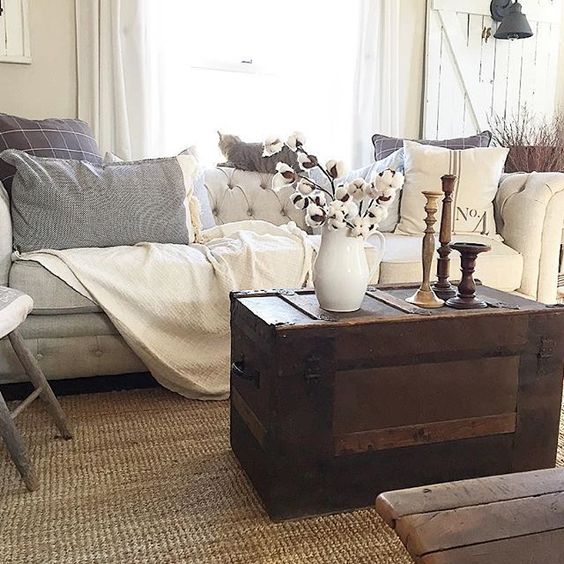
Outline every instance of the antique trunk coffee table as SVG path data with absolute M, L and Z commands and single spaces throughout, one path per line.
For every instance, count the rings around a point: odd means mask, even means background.
M 413 292 L 413 287 L 370 287 L 360 311 L 349 314 L 331 314 L 320 309 L 311 290 L 232 293 L 231 300 L 232 359 L 231 376 L 231 447 L 274 521 L 371 505 L 380 492 L 433 483 L 551 467 L 555 464 L 562 391 L 564 344 L 564 311 L 485 287 L 479 287 L 478 294 L 490 307 L 480 310 L 422 310 L 403 301 Z

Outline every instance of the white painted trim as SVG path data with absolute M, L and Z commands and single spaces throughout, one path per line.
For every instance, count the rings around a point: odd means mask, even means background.
M 32 64 L 32 58 L 24 56 L 16 56 L 4 55 L 0 57 L 0 63 L 13 64 Z
M 31 50 L 31 46 L 29 30 L 29 0 L 19 0 L 21 11 L 19 15 L 20 21 L 23 53 L 17 55 L 10 52 L 9 45 L 8 46 L 8 51 L 4 54 L 0 55 L 0 63 L 19 64 L 32 64 Z M 6 30 L 6 26 L 4 24 L 4 30 Z
M 432 0 L 432 9 L 437 10 L 457 12 L 461 11 L 472 14 L 490 16 L 490 0 Z M 561 6 L 556 3 L 552 6 L 548 5 L 543 7 L 527 5 L 525 1 L 522 0 L 523 10 L 529 20 L 537 22 L 546 22 L 553 23 L 560 22 L 561 14 Z

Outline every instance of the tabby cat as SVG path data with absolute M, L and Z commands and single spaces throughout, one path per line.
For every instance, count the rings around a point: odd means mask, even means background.
M 274 174 L 276 171 L 276 166 L 278 162 L 284 162 L 296 170 L 300 170 L 295 153 L 285 146 L 280 153 L 267 157 L 262 157 L 263 149 L 263 143 L 248 143 L 243 141 L 237 136 L 222 133 L 218 131 L 219 139 L 218 147 L 227 161 L 218 165 L 231 167 L 242 170 Z

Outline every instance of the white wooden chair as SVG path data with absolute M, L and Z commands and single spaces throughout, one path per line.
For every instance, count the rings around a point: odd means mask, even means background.
M 38 397 L 42 398 L 46 403 L 47 408 L 63 438 L 68 439 L 72 438 L 71 432 L 62 409 L 40 367 L 37 361 L 27 347 L 18 330 L 21 325 L 33 308 L 33 301 L 28 295 L 16 290 L 0 286 L 0 339 L 7 337 L 35 389 L 29 396 L 10 412 L 0 391 L 0 433 L 16 466 L 19 471 L 28 490 L 32 491 L 37 489 L 39 484 L 32 465 L 29 459 L 21 436 L 14 423 L 15 418 Z

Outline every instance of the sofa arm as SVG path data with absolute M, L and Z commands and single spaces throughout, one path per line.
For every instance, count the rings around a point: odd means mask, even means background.
M 559 252 L 564 221 L 564 173 L 536 173 L 524 174 L 520 173 L 505 176 L 501 181 L 495 202 L 498 231 L 508 245 L 522 254 L 524 267 L 521 285 L 519 291 L 542 302 L 551 303 L 556 301 L 559 258 Z
M 9 198 L 7 192 L 0 181 L 0 285 L 4 286 L 8 285 L 8 280 L 11 263 L 12 241 L 12 229 Z

